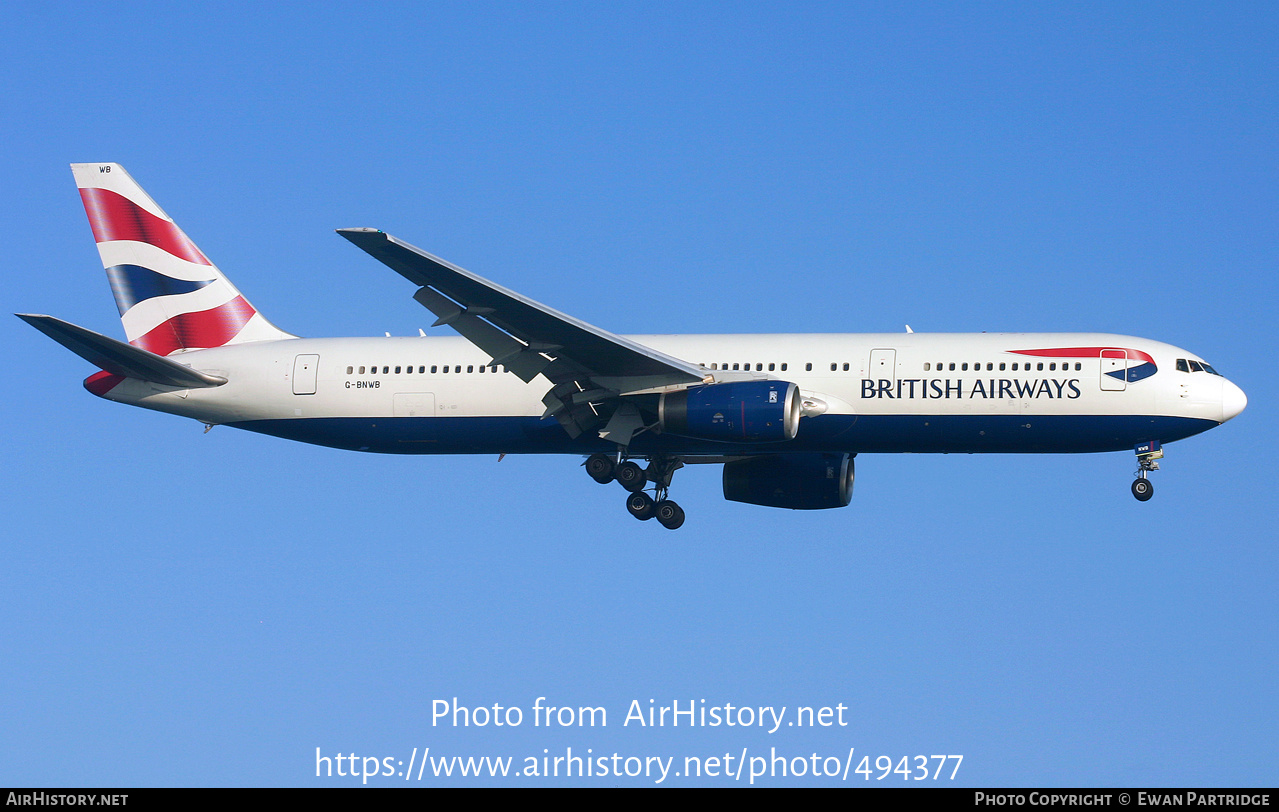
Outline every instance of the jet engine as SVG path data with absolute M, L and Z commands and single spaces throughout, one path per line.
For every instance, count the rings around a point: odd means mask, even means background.
M 756 380 L 705 385 L 662 394 L 657 408 L 662 431 L 682 436 L 724 442 L 777 442 L 795 439 L 802 410 L 798 387 L 792 383 L 775 380 Z
M 723 493 L 727 500 L 764 506 L 806 510 L 846 507 L 851 499 L 854 477 L 854 458 L 849 454 L 811 453 L 764 455 L 726 463 L 723 468 Z

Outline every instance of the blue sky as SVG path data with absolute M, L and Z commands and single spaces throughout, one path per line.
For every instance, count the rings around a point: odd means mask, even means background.
M 19 3 L 9 14 L 0 82 L 6 113 L 8 312 L 45 312 L 118 337 L 122 334 L 67 163 L 120 161 L 269 319 L 302 336 L 412 334 L 431 323 L 406 282 L 332 234 L 337 227 L 377 226 L 529 296 L 615 332 L 1093 331 L 1149 336 L 1199 353 L 1248 392 L 1249 410 L 1227 426 L 1170 446 L 1151 503 L 1130 497 L 1131 456 L 860 456 L 854 503 L 841 511 L 789 512 L 724 502 L 713 467 L 680 471 L 675 492 L 689 519 L 678 534 L 627 517 L 620 488 L 593 484 L 569 457 L 375 457 L 308 447 L 100 401 L 80 388 L 91 367 L 10 316 L 0 332 L 14 359 L 3 399 L 4 559 L 0 582 L 0 785 L 351 785 L 352 778 L 315 778 L 315 752 L 409 760 L 414 747 L 437 756 L 637 756 L 809 756 L 963 754 L 955 783 L 967 785 L 1275 785 L 1277 560 L 1270 457 L 1277 428 L 1269 352 L 1275 345 L 1279 17 L 1271 4 L 818 4 L 814 5 L 384 4 L 365 10 L 327 4 L 131 4 Z M 848 725 L 825 728 L 645 728 L 622 724 L 631 701 L 738 706 L 846 706 Z M 433 699 L 521 707 L 525 724 L 510 728 L 432 726 Z M 565 730 L 531 726 L 536 698 L 549 705 L 605 707 L 608 726 Z M 417 780 L 375 777 L 379 785 L 557 783 L 547 778 Z M 776 785 L 867 784 L 808 776 L 761 779 Z M 649 785 L 652 777 L 571 780 L 570 784 Z M 669 785 L 747 783 L 743 779 L 669 777 Z

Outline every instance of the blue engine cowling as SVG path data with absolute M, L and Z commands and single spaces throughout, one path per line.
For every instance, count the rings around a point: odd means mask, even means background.
M 659 419 L 663 431 L 687 437 L 728 442 L 778 442 L 794 439 L 798 429 L 801 407 L 798 386 L 776 379 L 712 384 L 663 394 L 659 402 Z
M 764 506 L 806 510 L 846 507 L 851 499 L 854 477 L 854 460 L 851 454 L 803 453 L 767 455 L 726 463 L 723 469 L 723 492 L 727 500 Z

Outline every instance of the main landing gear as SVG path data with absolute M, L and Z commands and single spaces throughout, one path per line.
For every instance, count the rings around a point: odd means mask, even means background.
M 616 480 L 629 494 L 626 501 L 627 510 L 637 519 L 644 521 L 654 518 L 667 529 L 676 530 L 685 522 L 684 510 L 675 502 L 666 497 L 674 472 L 684 464 L 679 458 L 656 455 L 650 458 L 647 470 L 632 460 L 621 460 L 620 452 L 616 458 L 603 454 L 595 454 L 586 459 L 585 466 L 588 474 L 597 482 L 604 484 Z M 653 497 L 645 491 L 650 481 L 653 485 Z
M 1144 502 L 1152 498 L 1154 492 L 1153 485 L 1147 477 L 1148 473 L 1159 469 L 1158 460 L 1163 457 L 1163 452 L 1159 441 L 1151 441 L 1139 444 L 1135 448 L 1138 464 L 1136 478 L 1133 482 L 1131 488 L 1134 497 L 1138 500 Z

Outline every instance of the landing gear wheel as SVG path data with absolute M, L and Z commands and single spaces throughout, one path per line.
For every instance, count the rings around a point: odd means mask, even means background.
M 667 500 L 663 500 L 657 503 L 655 511 L 658 520 L 665 528 L 673 530 L 678 529 L 685 522 L 685 514 L 681 507 L 673 501 Z
M 1138 478 L 1133 481 L 1132 486 L 1132 492 L 1134 497 L 1138 500 L 1144 502 L 1152 498 L 1153 494 L 1153 485 L 1147 478 Z
M 641 492 L 647 483 L 647 476 L 638 464 L 632 461 L 626 461 L 615 467 L 613 476 L 623 488 L 633 493 Z
M 587 459 L 585 466 L 587 473 L 598 483 L 605 484 L 613 480 L 615 467 L 613 460 L 604 454 L 594 454 Z
M 655 515 L 656 509 L 654 500 L 646 493 L 641 491 L 631 494 L 626 501 L 627 510 L 636 518 L 642 521 L 650 519 Z

